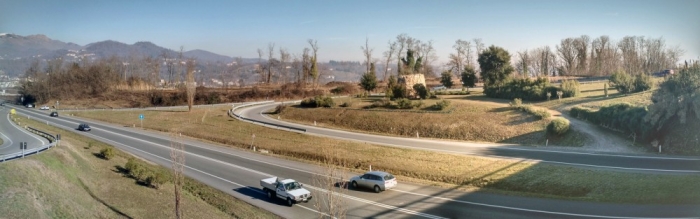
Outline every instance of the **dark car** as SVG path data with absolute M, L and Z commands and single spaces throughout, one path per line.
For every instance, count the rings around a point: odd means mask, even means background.
M 56 112 L 51 112 L 50 115 L 52 117 L 58 117 L 58 113 Z
M 90 131 L 91 129 L 89 125 L 87 124 L 80 124 L 78 128 L 78 130 L 83 131 Z

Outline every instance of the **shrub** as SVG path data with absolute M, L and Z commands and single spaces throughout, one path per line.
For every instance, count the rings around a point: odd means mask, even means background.
M 546 100 L 546 93 L 551 91 L 556 98 L 556 90 L 561 89 L 556 87 L 550 86 L 548 79 L 544 78 L 540 78 L 533 80 L 526 78 L 521 79 L 511 79 L 499 85 L 491 85 L 485 88 L 484 92 L 487 96 L 495 98 L 503 98 L 507 99 L 520 98 L 523 100 L 529 100 L 533 101 Z
M 146 185 L 157 189 L 158 188 L 163 184 L 167 182 L 168 182 L 168 178 L 169 178 L 167 174 L 161 171 L 151 171 L 151 172 L 148 177 L 147 176 L 143 182 Z
M 385 99 L 380 99 L 375 101 L 370 105 L 365 108 L 374 108 L 381 107 L 385 107 L 387 108 L 392 106 L 391 102 Z
M 624 94 L 633 92 L 635 89 L 635 82 L 633 78 L 627 73 L 624 71 L 617 71 L 612 74 L 609 79 L 610 83 L 614 84 L 616 88 L 620 93 L 624 93 Z
M 391 99 L 406 98 L 407 96 L 406 92 L 407 94 L 406 87 L 403 85 L 396 85 L 391 88 L 391 92 L 392 96 L 390 97 Z
M 442 100 L 437 102 L 436 102 L 434 106 L 433 107 L 434 109 L 439 110 L 443 110 L 447 108 L 450 104 L 451 103 L 447 100 Z
M 640 92 L 644 91 L 649 90 L 652 88 L 653 84 L 653 82 L 650 76 L 646 74 L 640 74 L 635 76 L 634 89 L 635 87 L 634 92 Z
M 425 99 L 427 98 L 429 94 L 428 90 L 423 84 L 419 83 L 413 86 L 413 88 L 416 92 L 420 99 Z
M 563 93 L 563 97 L 573 97 L 580 96 L 580 85 L 578 81 L 574 80 L 564 80 L 561 84 L 560 86 Z
M 512 107 L 515 107 L 516 108 L 521 106 L 522 104 L 522 99 L 518 98 L 516 98 L 510 103 L 508 104 Z
M 99 154 L 99 156 L 106 160 L 109 160 L 115 156 L 115 152 L 113 148 L 109 147 L 102 149 Z
M 421 100 L 417 101 L 413 101 L 413 107 L 416 108 L 422 108 L 420 107 L 424 106 L 424 102 Z
M 344 102 L 338 106 L 342 107 L 351 107 L 353 104 L 353 102 L 349 101 L 345 102 Z
M 277 114 L 281 114 L 287 107 L 288 106 L 284 104 L 280 104 L 276 106 L 274 112 L 272 113 Z
M 303 100 L 300 104 L 301 107 L 308 107 L 312 108 L 321 107 L 331 107 L 335 106 L 335 104 L 333 98 L 326 96 L 318 95 L 320 96 L 316 96 L 313 98 L 308 98 Z
M 396 102 L 397 108 L 402 109 L 412 109 L 413 107 L 412 101 L 405 98 L 398 98 L 400 99 L 396 99 Z
M 549 123 L 547 127 L 547 133 L 560 136 L 566 133 L 569 129 L 570 124 L 568 119 L 562 118 L 556 118 Z

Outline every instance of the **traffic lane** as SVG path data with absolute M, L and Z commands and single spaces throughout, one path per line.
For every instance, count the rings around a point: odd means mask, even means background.
M 9 113 L 11 108 L 4 106 L 0 109 L 0 114 L 4 118 L 0 118 L 0 133 L 2 133 L 3 138 L 7 138 L 7 140 L 4 139 L 3 146 L 0 146 L 0 154 L 7 154 L 14 153 L 22 151 L 19 146 L 19 142 L 27 142 L 27 148 L 38 148 L 46 144 L 48 144 L 48 140 L 44 139 L 36 135 L 30 133 L 24 129 L 19 126 L 15 124 L 10 120 Z M 7 114 L 3 115 L 1 114 L 7 112 Z
M 576 152 L 550 151 L 523 147 L 503 146 L 493 146 L 499 144 L 485 144 L 469 143 L 449 142 L 425 139 L 416 139 L 359 133 L 308 126 L 273 119 L 259 113 L 275 105 L 263 105 L 242 109 L 241 113 L 247 118 L 296 127 L 305 128 L 308 134 L 313 134 L 351 140 L 401 147 L 432 150 L 441 152 L 513 158 L 535 160 L 553 163 L 584 166 L 589 167 L 655 172 L 700 173 L 700 158 L 680 158 L 676 159 L 667 157 L 620 155 L 585 153 Z
M 359 196 L 364 199 L 373 200 L 380 202 L 385 202 L 385 200 L 413 200 L 409 197 L 391 198 L 387 195 L 381 196 L 377 196 L 373 193 L 365 191 L 358 191 L 362 193 L 356 194 L 350 193 L 354 196 Z M 303 173 L 297 173 L 290 177 L 288 171 L 283 171 L 283 172 L 272 174 L 288 178 L 294 178 L 300 180 L 303 184 L 306 181 L 311 181 L 312 176 L 307 176 L 305 180 L 303 179 Z M 244 166 L 248 166 L 252 168 L 260 169 L 260 164 L 256 164 L 257 161 L 253 162 L 244 162 L 238 163 Z M 451 207 L 451 205 L 442 203 L 440 209 L 450 208 L 457 209 L 463 208 L 465 206 L 459 206 Z M 191 149 L 185 149 L 191 152 L 193 151 L 197 154 L 206 154 L 206 151 L 199 152 L 195 150 L 204 148 L 194 147 L 189 148 Z M 231 158 L 221 157 L 217 157 L 215 156 L 222 156 L 217 153 L 209 155 L 208 156 L 212 157 L 216 157 L 218 160 L 228 160 Z M 252 182 L 253 187 L 258 187 L 258 179 L 257 179 Z M 272 167 L 272 168 L 266 172 L 272 172 L 277 171 L 277 168 Z M 476 202 L 480 200 L 483 202 L 486 198 L 477 198 Z M 519 202 L 520 203 L 531 203 L 529 199 L 529 201 Z M 545 203 L 544 206 L 551 206 L 550 203 Z M 514 214 L 514 215 L 521 215 L 522 211 Z M 412 201 L 419 204 L 423 204 L 423 202 Z M 474 195 L 460 195 L 462 196 L 469 197 Z M 494 210 L 488 210 L 483 211 L 487 213 Z M 391 190 L 386 192 L 387 193 L 393 192 Z M 443 192 L 437 192 L 434 194 L 441 193 Z M 442 210 L 438 210 L 439 212 L 443 212 Z M 162 143 L 167 144 L 166 141 Z M 429 207 L 424 207 L 427 208 L 434 209 Z M 397 204 L 403 204 L 401 203 L 394 203 Z M 512 206 L 518 206 L 516 205 L 509 205 Z M 301 166 L 298 163 L 297 166 Z M 543 205 L 539 205 L 540 207 Z M 412 198 L 415 199 L 415 197 Z
M 243 188 L 247 188 L 252 186 L 237 182 L 241 179 L 232 177 L 237 176 L 241 178 L 251 178 L 250 173 L 236 170 L 229 171 L 233 176 L 218 176 L 208 172 L 215 172 L 211 170 L 221 169 L 222 170 L 228 168 L 214 162 L 202 161 L 202 157 L 186 155 L 186 162 L 185 175 L 199 181 L 250 203 L 279 215 L 285 215 L 302 218 L 313 218 L 317 215 L 307 210 L 299 208 L 279 208 L 278 204 L 258 199 L 249 195 L 238 191 Z M 149 146 L 140 141 L 112 134 L 102 131 L 95 131 L 91 132 L 78 132 L 79 134 L 101 141 L 119 148 L 124 151 L 154 163 L 168 168 L 172 166 L 170 159 L 170 151 L 161 147 Z M 68 129 L 73 129 L 60 124 L 54 124 L 61 128 Z
M 189 145 L 185 145 L 187 154 L 187 166 L 196 169 L 203 171 L 213 177 L 227 176 L 229 174 L 234 174 L 230 177 L 241 176 L 246 176 L 238 171 L 230 171 L 232 166 L 235 169 L 246 171 L 269 177 L 273 175 L 277 175 L 286 178 L 294 178 L 290 175 L 285 176 L 284 171 L 277 172 L 276 174 L 269 174 L 252 169 L 246 168 L 241 168 L 237 165 L 209 158 L 197 153 L 207 152 L 211 151 L 199 151 L 200 147 L 194 147 Z M 124 135 L 124 133 L 115 133 L 102 127 L 97 127 L 93 126 L 94 128 L 91 132 L 83 134 L 99 139 L 101 137 L 110 141 L 114 144 L 118 141 L 123 145 L 128 142 L 131 145 L 139 145 L 139 153 L 143 153 L 154 154 L 163 157 L 169 156 L 170 151 L 168 148 L 170 141 L 160 138 L 151 137 L 151 139 L 146 140 Z M 374 205 L 368 205 L 366 201 L 351 201 L 347 201 L 349 209 L 356 209 L 350 214 L 355 215 L 365 215 L 363 217 L 369 214 L 386 210 L 385 208 Z M 259 187 L 259 180 L 264 177 L 243 177 L 234 181 L 245 186 L 243 190 L 239 187 L 236 191 L 254 190 Z M 392 211 L 382 216 L 389 218 L 406 217 L 405 213 Z M 58 120 L 56 125 L 62 125 L 66 128 L 70 127 L 77 121 L 62 121 Z M 306 207 L 306 210 L 313 209 L 313 204 L 307 203 L 303 203 L 299 205 Z M 212 163 L 217 164 L 229 164 L 221 168 L 212 168 Z M 266 170 L 269 172 L 277 171 L 273 168 Z M 299 181 L 308 185 L 311 182 Z M 207 153 L 210 157 L 217 154 Z M 202 159 L 207 161 L 197 164 Z M 164 163 L 159 164 L 167 166 L 170 164 Z

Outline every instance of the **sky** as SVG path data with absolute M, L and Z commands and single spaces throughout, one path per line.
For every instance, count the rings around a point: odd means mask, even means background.
M 493 1 L 447 0 L 422 1 L 410 0 L 347 0 L 343 1 L 329 0 L 266 0 L 182 1 L 92 0 L 88 1 L 66 0 L 0 0 L 0 33 L 12 33 L 22 35 L 44 34 L 52 39 L 84 45 L 109 39 L 129 44 L 141 41 L 148 41 L 177 51 L 181 46 L 186 50 L 201 49 L 232 57 L 257 58 L 257 48 L 266 51 L 269 42 L 286 49 L 293 54 L 300 54 L 310 38 L 317 40 L 319 61 L 338 60 L 363 61 L 362 47 L 368 38 L 370 48 L 374 48 L 373 57 L 380 58 L 387 49 L 387 43 L 403 33 L 425 42 L 432 40 L 438 57 L 436 64 L 445 63 L 449 54 L 454 52 L 452 46 L 457 39 L 470 40 L 480 37 L 485 44 L 503 47 L 511 53 L 548 45 L 553 49 L 563 38 L 587 35 L 593 38 L 605 35 L 616 41 L 625 36 L 663 37 L 668 46 L 677 46 L 686 51 L 682 59 L 700 59 L 700 0 L 610 0 L 604 1 L 556 0 L 552 1 L 538 0 Z

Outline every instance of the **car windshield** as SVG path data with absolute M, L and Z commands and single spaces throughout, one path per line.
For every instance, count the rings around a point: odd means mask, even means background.
M 389 174 L 388 174 L 384 176 L 384 180 L 391 180 L 395 178 L 393 175 Z
M 289 191 L 299 189 L 301 188 L 300 184 L 297 182 L 290 182 L 292 183 L 288 183 L 284 185 L 286 190 Z

